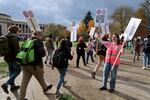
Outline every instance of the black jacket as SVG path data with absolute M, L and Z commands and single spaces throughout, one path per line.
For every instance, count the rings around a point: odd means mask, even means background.
M 77 45 L 77 49 L 76 47 L 77 54 L 82 54 L 80 55 L 85 54 L 85 51 L 86 45 L 83 41 L 83 43 L 78 43 Z
M 43 62 L 42 57 L 44 57 L 46 55 L 43 42 L 41 40 L 37 39 L 35 37 L 31 39 L 36 39 L 34 42 L 35 58 L 34 64 L 33 62 L 32 65 L 33 63 L 36 67 L 37 66 L 43 67 Z
M 19 51 L 20 47 L 19 44 L 19 40 L 16 34 L 12 33 L 8 33 L 6 36 L 9 40 L 9 46 L 12 53 L 11 55 L 5 56 L 4 55 L 4 60 L 8 62 L 16 61 L 16 56 Z
M 65 61 L 63 66 L 62 64 L 60 68 L 68 67 L 68 60 L 72 60 L 73 58 L 73 56 L 72 56 L 70 51 L 68 47 L 61 47 L 60 45 L 59 50 L 60 50 L 65 52 L 65 56 L 64 54 L 65 59 L 67 59 L 67 60 L 66 64 Z

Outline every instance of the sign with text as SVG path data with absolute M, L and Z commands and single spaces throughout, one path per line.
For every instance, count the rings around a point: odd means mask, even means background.
M 95 32 L 95 27 L 92 27 L 89 34 L 92 38 L 93 37 Z
M 70 38 L 71 42 L 77 41 L 77 32 L 78 26 L 77 25 L 72 27 L 71 28 L 71 37 Z
M 24 15 L 27 21 L 28 26 L 29 26 L 31 31 L 41 31 L 40 27 L 35 18 L 32 11 L 23 11 L 23 15 Z
M 132 39 L 138 27 L 142 20 L 137 18 L 131 18 L 125 31 L 123 36 L 124 36 L 125 41 L 133 40 Z
M 105 8 L 101 8 L 103 9 L 97 9 L 96 11 L 96 15 L 95 22 L 101 25 L 102 26 L 105 24 L 106 20 L 107 9 Z

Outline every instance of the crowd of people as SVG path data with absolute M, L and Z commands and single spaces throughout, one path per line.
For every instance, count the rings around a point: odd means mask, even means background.
M 45 82 L 44 76 L 44 71 L 43 66 L 44 68 L 43 60 L 42 58 L 45 57 L 44 63 L 47 64 L 51 65 L 52 67 L 56 67 L 60 76 L 59 75 L 59 80 L 57 84 L 56 91 L 56 96 L 60 96 L 61 94 L 60 89 L 63 84 L 64 87 L 67 82 L 65 78 L 67 72 L 68 66 L 69 65 L 68 60 L 72 60 L 74 56 L 74 53 L 71 54 L 72 48 L 72 44 L 68 36 L 65 40 L 65 38 L 62 38 L 59 43 L 57 38 L 56 45 L 57 45 L 55 48 L 55 44 L 52 35 L 48 35 L 50 36 L 46 39 L 45 45 L 43 42 L 43 34 L 40 32 L 33 32 L 31 39 L 35 39 L 34 44 L 35 55 L 35 59 L 34 62 L 24 65 L 18 65 L 16 62 L 16 56 L 19 51 L 20 47 L 19 45 L 19 41 L 17 37 L 17 34 L 19 34 L 19 29 L 17 26 L 13 25 L 8 28 L 8 32 L 7 36 L 9 39 L 12 52 L 10 55 L 4 56 L 4 60 L 7 62 L 9 71 L 9 78 L 7 82 L 2 85 L 1 86 L 5 93 L 9 94 L 8 87 L 9 86 L 10 86 L 10 90 L 13 91 L 20 89 L 20 91 L 19 100 L 28 100 L 26 99 L 25 99 L 27 87 L 32 75 L 37 79 L 41 86 L 43 90 L 44 95 L 45 94 L 51 89 L 53 85 L 51 84 L 47 85 Z M 128 46 L 129 48 L 128 43 L 120 41 L 120 38 L 118 34 L 114 34 L 110 37 L 109 35 L 100 36 L 98 33 L 97 36 L 93 38 L 94 37 L 90 37 L 87 43 L 84 41 L 84 37 L 82 36 L 79 37 L 78 42 L 76 48 L 76 56 L 77 54 L 76 62 L 76 66 L 77 68 L 82 67 L 80 64 L 80 57 L 82 57 L 83 63 L 85 67 L 89 62 L 89 56 L 91 59 L 92 63 L 98 62 L 97 63 L 95 67 L 94 65 L 94 68 L 91 72 L 91 76 L 94 80 L 97 71 L 102 64 L 103 61 L 104 63 L 103 72 L 102 87 L 99 88 L 99 90 L 107 90 L 107 83 L 109 75 L 111 75 L 110 86 L 109 92 L 114 92 L 115 90 L 117 75 L 117 71 L 120 65 L 120 55 L 124 52 L 124 48 L 123 44 L 125 44 L 127 48 Z M 150 67 L 150 35 L 149 35 L 145 38 L 143 42 L 140 38 L 137 38 L 133 39 L 133 42 L 129 41 L 130 43 L 130 48 L 132 43 L 133 45 L 133 50 L 131 47 L 130 49 L 133 53 L 133 62 L 135 62 L 135 59 L 140 60 L 139 56 L 140 56 L 141 49 L 143 53 L 143 64 L 142 68 L 145 69 L 149 67 Z M 15 84 L 15 80 L 18 75 L 20 74 L 21 70 L 22 68 L 23 76 L 21 86 Z M 59 54 L 64 57 L 61 57 L 53 59 L 54 56 L 60 56 L 57 54 Z M 98 59 L 96 62 L 96 58 L 93 57 L 94 53 L 96 53 Z M 54 62 L 59 63 L 58 66 L 56 63 L 54 66 Z M 53 61 L 57 59 L 59 61 Z M 60 60 L 63 59 L 63 61 Z

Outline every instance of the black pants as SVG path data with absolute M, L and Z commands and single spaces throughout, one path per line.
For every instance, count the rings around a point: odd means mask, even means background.
M 76 63 L 78 68 L 79 66 L 80 55 L 81 57 L 82 55 L 82 59 L 85 66 L 86 65 L 85 60 L 85 53 L 83 54 L 77 54 L 77 58 Z

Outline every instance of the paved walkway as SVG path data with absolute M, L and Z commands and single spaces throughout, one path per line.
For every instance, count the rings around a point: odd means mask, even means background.
M 75 68 L 75 58 L 74 60 L 70 62 L 70 64 L 66 79 L 68 80 L 67 87 L 61 89 L 63 92 L 71 94 L 76 97 L 76 100 L 150 100 L 150 69 L 144 70 L 142 68 L 142 61 L 136 61 L 134 64 L 132 61 L 131 54 L 129 53 L 125 53 L 122 58 L 122 61 L 120 67 L 118 71 L 118 75 L 116 88 L 116 92 L 112 93 L 112 94 L 107 91 L 99 91 L 100 86 L 101 88 L 102 82 L 102 72 L 103 66 L 101 66 L 101 67 L 97 73 L 96 79 L 92 79 L 90 74 L 96 64 L 97 63 L 91 63 L 84 67 L 82 61 L 81 61 L 79 69 Z M 42 90 L 39 84 L 35 79 L 33 76 L 29 84 L 27 92 L 27 98 L 30 100 L 55 100 L 54 94 L 58 76 L 58 73 L 56 69 L 52 70 L 51 68 L 46 65 L 45 66 L 45 78 L 48 84 L 49 83 L 53 83 L 54 85 L 53 89 L 51 90 L 49 95 L 45 96 L 42 92 Z M 11 100 L 16 100 L 18 93 L 18 92 L 7 94 L 4 93 L 0 87 L 0 95 L 1 99 L 0 100 Z M 20 84 L 22 76 L 22 74 L 20 74 L 20 75 L 17 79 L 17 84 Z M 1 79 L 0 84 L 1 84 L 7 79 Z M 109 83 L 108 86 L 109 88 Z

